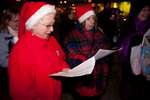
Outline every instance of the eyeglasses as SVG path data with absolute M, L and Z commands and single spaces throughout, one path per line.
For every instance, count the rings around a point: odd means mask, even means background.
M 39 23 L 47 28 L 53 27 L 53 25 L 49 24 L 48 25 L 41 23 Z

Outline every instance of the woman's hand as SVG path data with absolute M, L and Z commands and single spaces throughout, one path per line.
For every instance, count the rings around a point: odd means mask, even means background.
M 67 73 L 68 72 L 72 69 L 68 68 L 64 68 L 62 71 Z

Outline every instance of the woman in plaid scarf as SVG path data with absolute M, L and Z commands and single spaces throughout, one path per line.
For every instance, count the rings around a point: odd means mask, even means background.
M 76 24 L 74 30 L 72 30 L 68 36 L 66 36 L 64 43 L 65 52 L 66 52 L 68 60 L 68 62 L 70 65 L 70 66 L 74 67 L 87 59 L 91 57 L 101 48 L 105 49 L 108 48 L 108 45 L 105 38 L 104 39 L 104 35 L 101 29 L 96 26 L 96 16 L 94 11 L 90 5 L 83 5 L 76 7 L 76 16 L 78 20 L 79 23 Z M 73 82 L 75 90 L 77 100 L 95 100 L 96 98 L 98 99 L 99 97 L 103 92 L 106 86 L 106 82 L 108 74 L 108 64 L 106 63 L 106 59 L 104 58 L 105 59 L 98 60 L 95 66 L 93 73 L 90 75 L 79 77 L 75 78 Z

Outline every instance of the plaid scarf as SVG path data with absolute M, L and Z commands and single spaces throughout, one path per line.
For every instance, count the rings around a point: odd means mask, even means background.
M 75 67 L 77 65 L 81 63 L 87 59 L 95 54 L 98 50 L 98 49 L 102 48 L 106 48 L 108 47 L 105 37 L 104 39 L 104 34 L 100 31 L 98 29 L 94 29 L 90 31 L 88 31 L 84 29 L 81 30 L 81 28 L 75 28 L 65 39 L 64 43 L 64 47 L 67 57 L 68 63 L 69 63 L 71 67 Z M 96 64 L 93 72 L 92 75 L 87 76 L 83 77 L 79 77 L 80 81 L 78 80 L 76 88 L 80 95 L 84 95 L 93 96 L 98 94 L 102 92 L 105 86 L 106 82 L 106 78 L 108 74 L 108 66 L 104 59 L 100 59 Z M 82 88 L 85 87 L 84 89 Z M 86 94 L 81 94 L 84 93 Z

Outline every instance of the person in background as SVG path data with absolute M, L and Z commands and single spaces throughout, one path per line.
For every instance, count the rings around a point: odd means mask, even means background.
M 76 14 L 75 14 L 78 21 L 78 22 L 74 28 L 65 38 L 64 44 L 64 48 L 67 55 L 67 60 L 70 65 L 70 66 L 74 67 L 79 64 L 83 62 L 94 55 L 100 48 L 105 49 L 109 47 L 104 36 L 104 34 L 100 28 L 98 26 L 97 28 L 96 20 L 96 16 L 94 11 L 91 5 L 87 4 L 83 5 L 80 5 L 76 7 Z M 75 94 L 75 99 L 78 100 L 94 100 L 99 99 L 99 95 L 100 97 L 103 93 L 105 89 L 107 81 L 108 71 L 108 64 L 107 64 L 105 59 L 100 59 L 102 60 L 98 60 L 95 66 L 93 73 L 90 75 L 79 77 L 73 79 L 73 94 Z
M 118 30 L 119 28 L 117 26 L 117 14 L 116 16 L 115 11 L 111 10 L 106 8 L 107 9 L 105 9 L 101 12 L 97 14 L 98 18 L 98 26 L 100 26 L 103 30 L 111 44 L 111 47 L 115 47 L 116 45 L 117 40 L 115 40 L 115 38 L 118 34 L 119 33 Z
M 67 72 L 69 69 L 68 65 L 65 61 L 65 55 L 60 46 L 56 40 L 51 34 L 51 33 L 54 29 L 53 30 L 53 25 L 55 21 L 55 15 L 56 13 L 55 6 L 44 2 L 26 2 L 21 11 L 22 15 L 20 19 L 21 24 L 25 24 L 26 25 L 21 25 L 26 27 L 23 29 L 25 27 L 22 27 L 23 32 L 15 46 L 13 47 L 9 57 L 9 63 L 8 68 L 10 80 L 9 79 L 10 85 L 10 95 L 12 98 L 12 100 L 61 100 L 61 81 L 59 78 L 51 77 L 49 75 L 56 72 L 63 71 Z
M 136 5 L 135 4 L 134 9 L 131 10 L 131 15 L 123 29 L 121 33 L 120 41 L 119 42 L 121 47 L 123 47 L 123 49 L 120 55 L 120 58 L 122 65 L 121 64 L 122 70 L 122 77 L 120 89 L 121 96 L 123 100 L 134 100 L 132 99 L 141 100 L 149 100 L 150 98 L 149 94 L 150 92 L 150 82 L 146 80 L 146 79 L 142 74 L 138 75 L 137 76 L 132 73 L 130 62 L 130 55 L 131 49 L 132 47 L 140 44 L 141 43 L 142 43 L 143 36 L 145 33 L 150 27 L 150 7 L 149 3 L 143 4 L 145 3 L 137 3 L 140 5 Z
M 53 35 L 57 38 L 58 37 L 59 42 L 62 47 L 63 45 L 63 43 L 65 36 L 69 34 L 69 33 L 72 29 L 76 21 L 75 21 L 74 17 L 74 13 L 72 8 L 71 7 L 67 7 L 62 13 L 60 9 L 59 8 L 57 12 L 56 19 L 57 19 L 54 26 L 55 30 L 54 31 L 55 34 Z M 59 34 L 60 33 L 62 34 Z
M 1 13 L 0 22 L 0 92 L 1 90 L 0 94 L 2 94 L 2 97 L 7 97 L 9 96 L 8 87 L 8 70 L 7 72 L 8 64 L 8 57 L 12 47 L 17 41 L 18 39 L 18 24 L 19 26 L 18 16 L 19 12 L 18 9 L 12 8 L 8 8 L 2 11 L 4 12 Z M 1 98 L 2 100 L 5 98 Z

